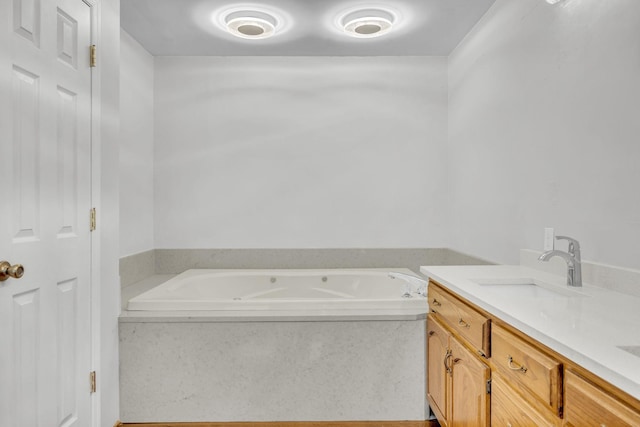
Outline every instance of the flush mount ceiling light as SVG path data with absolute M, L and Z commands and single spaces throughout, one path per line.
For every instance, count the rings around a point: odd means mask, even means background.
M 279 22 L 278 18 L 273 14 L 266 11 L 249 9 L 241 10 L 228 11 L 222 18 L 225 27 L 227 31 L 235 36 L 246 39 L 264 39 L 275 35 Z
M 340 17 L 338 21 L 345 33 L 353 37 L 362 38 L 371 38 L 380 36 L 389 32 L 392 28 L 395 21 L 395 15 L 391 12 L 383 9 L 375 8 L 368 8 L 349 12 Z

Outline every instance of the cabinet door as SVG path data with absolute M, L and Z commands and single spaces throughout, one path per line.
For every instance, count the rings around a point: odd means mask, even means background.
M 450 333 L 446 331 L 432 315 L 429 315 L 427 321 L 427 394 L 430 405 L 442 427 L 448 426 L 448 417 L 447 406 L 448 402 L 447 389 L 447 371 L 445 367 L 445 359 L 448 355 L 448 348 Z
M 448 363 L 451 368 L 451 407 L 449 427 L 478 427 L 489 426 L 489 395 L 487 391 L 487 382 L 490 377 L 490 368 L 481 361 L 454 338 L 452 337 L 450 341 L 451 356 Z

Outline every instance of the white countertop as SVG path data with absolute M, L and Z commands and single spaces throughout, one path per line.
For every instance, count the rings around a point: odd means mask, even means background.
M 582 288 L 571 288 L 565 285 L 566 277 L 553 275 L 523 266 L 491 266 L 424 266 L 419 269 L 422 273 L 490 313 L 633 396 L 640 399 L 640 356 L 621 349 L 617 346 L 640 346 L 640 297 L 625 294 L 584 284 Z M 538 282 L 550 290 L 558 289 L 558 293 L 536 296 L 524 296 L 514 287 L 486 286 L 490 283 L 508 283 L 527 279 Z

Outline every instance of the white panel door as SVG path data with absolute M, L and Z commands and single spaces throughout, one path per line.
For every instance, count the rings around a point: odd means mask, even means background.
M 90 157 L 91 139 L 91 70 L 89 66 L 89 48 L 91 41 L 91 8 L 81 0 L 0 0 L 0 261 L 24 264 L 24 277 L 0 282 L 0 427 L 85 427 L 91 425 L 91 397 L 89 385 L 89 372 L 91 367 L 90 284 L 91 246 L 88 214 L 91 206 Z

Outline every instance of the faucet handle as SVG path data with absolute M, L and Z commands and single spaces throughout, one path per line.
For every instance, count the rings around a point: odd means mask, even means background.
M 580 245 L 578 241 L 577 240 L 567 236 L 561 236 L 560 235 L 556 236 L 557 241 L 558 240 L 566 240 L 569 242 L 569 246 L 568 251 L 571 254 L 579 254 L 580 252 Z

